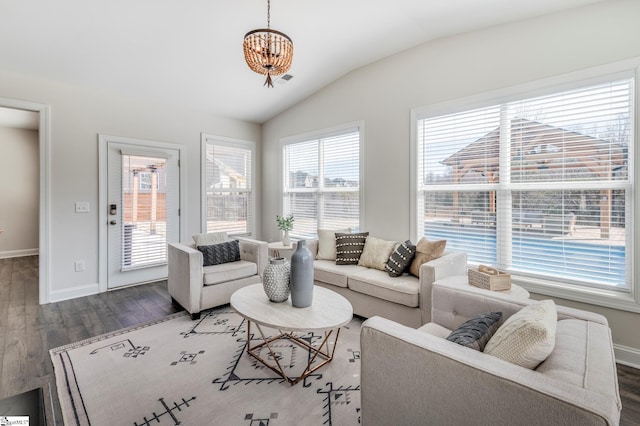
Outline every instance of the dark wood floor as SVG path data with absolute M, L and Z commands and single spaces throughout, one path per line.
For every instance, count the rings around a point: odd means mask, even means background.
M 176 311 L 167 292 L 166 281 L 136 286 L 91 296 L 45 305 L 38 305 L 38 257 L 23 257 L 11 259 L 0 259 L 0 399 L 39 387 L 50 389 L 53 408 L 48 410 L 47 416 L 50 420 L 54 414 L 58 425 L 63 425 L 58 401 L 52 364 L 48 353 L 49 349 L 140 323 L 164 317 Z M 618 364 L 619 385 L 623 404 L 621 425 L 640 425 L 640 370 Z

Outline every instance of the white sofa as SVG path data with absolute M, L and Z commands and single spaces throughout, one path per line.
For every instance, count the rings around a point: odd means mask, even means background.
M 388 272 L 356 265 L 337 265 L 333 260 L 314 260 L 314 284 L 330 289 L 342 295 L 350 301 L 356 314 L 367 318 L 378 315 L 412 327 L 419 327 L 430 320 L 431 285 L 436 280 L 466 271 L 467 260 L 466 254 L 450 252 L 439 258 L 421 265 L 420 278 L 407 274 L 397 277 L 389 277 Z M 307 245 L 315 259 L 318 249 L 318 240 L 307 240 Z
M 518 299 L 494 293 L 488 296 L 444 286 L 436 282 L 432 292 L 432 321 L 419 329 L 411 328 L 380 317 L 371 318 L 364 322 L 361 332 L 361 379 L 362 421 L 365 426 L 430 424 L 439 425 L 615 425 L 619 423 L 621 407 L 611 333 L 605 316 L 557 305 L 557 326 L 554 350 L 534 371 L 446 340 L 448 334 L 474 315 L 495 311 L 503 312 L 503 320 L 535 300 Z
M 233 262 L 209 266 L 203 266 L 203 254 L 191 243 L 172 243 L 168 245 L 168 291 L 175 305 L 183 308 L 191 314 L 192 319 L 198 319 L 202 310 L 211 308 L 229 303 L 231 295 L 238 289 L 248 285 L 262 282 L 262 275 L 268 261 L 268 246 L 266 242 L 245 238 L 235 238 L 239 240 L 240 260 Z

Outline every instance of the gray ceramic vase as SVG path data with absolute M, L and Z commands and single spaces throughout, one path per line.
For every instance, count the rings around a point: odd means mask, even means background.
M 311 252 L 306 245 L 306 240 L 301 240 L 297 242 L 297 247 L 291 257 L 291 280 L 290 284 L 291 290 L 291 299 L 293 307 L 303 308 L 312 305 L 314 280 L 313 257 Z
M 266 266 L 263 275 L 263 286 L 266 294 L 270 301 L 279 303 L 287 300 L 290 293 L 290 265 L 287 259 L 279 257 L 280 258 L 272 258 Z

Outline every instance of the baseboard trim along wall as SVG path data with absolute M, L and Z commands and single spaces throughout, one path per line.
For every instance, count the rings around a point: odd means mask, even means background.
M 89 284 L 77 287 L 61 290 L 54 290 L 50 292 L 50 302 L 58 302 L 62 301 L 96 294 L 100 292 L 99 286 L 98 282 L 94 284 Z
M 613 344 L 616 362 L 633 368 L 640 369 L 640 351 L 639 349 L 617 344 Z
M 27 249 L 7 251 L 1 251 L 0 254 L 0 259 L 8 258 L 21 257 L 39 255 L 39 251 L 38 247 L 33 249 Z

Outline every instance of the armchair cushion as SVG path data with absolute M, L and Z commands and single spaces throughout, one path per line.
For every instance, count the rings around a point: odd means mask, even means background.
M 473 317 L 466 321 L 459 327 L 448 335 L 446 339 L 450 341 L 479 351 L 483 351 L 487 343 L 496 331 L 498 329 L 499 323 L 502 317 L 502 312 L 489 312 L 491 313 L 480 314 Z
M 232 240 L 215 244 L 199 246 L 196 248 L 203 253 L 203 266 L 209 266 L 238 261 L 240 260 L 239 240 Z
M 240 260 L 233 262 L 203 267 L 203 284 L 206 286 L 232 281 L 253 276 L 257 274 L 257 264 L 253 262 Z
M 555 303 L 551 300 L 544 300 L 524 307 L 519 311 L 508 318 L 486 345 L 484 352 L 502 359 L 533 370 L 552 353 L 555 345 L 557 314 Z

